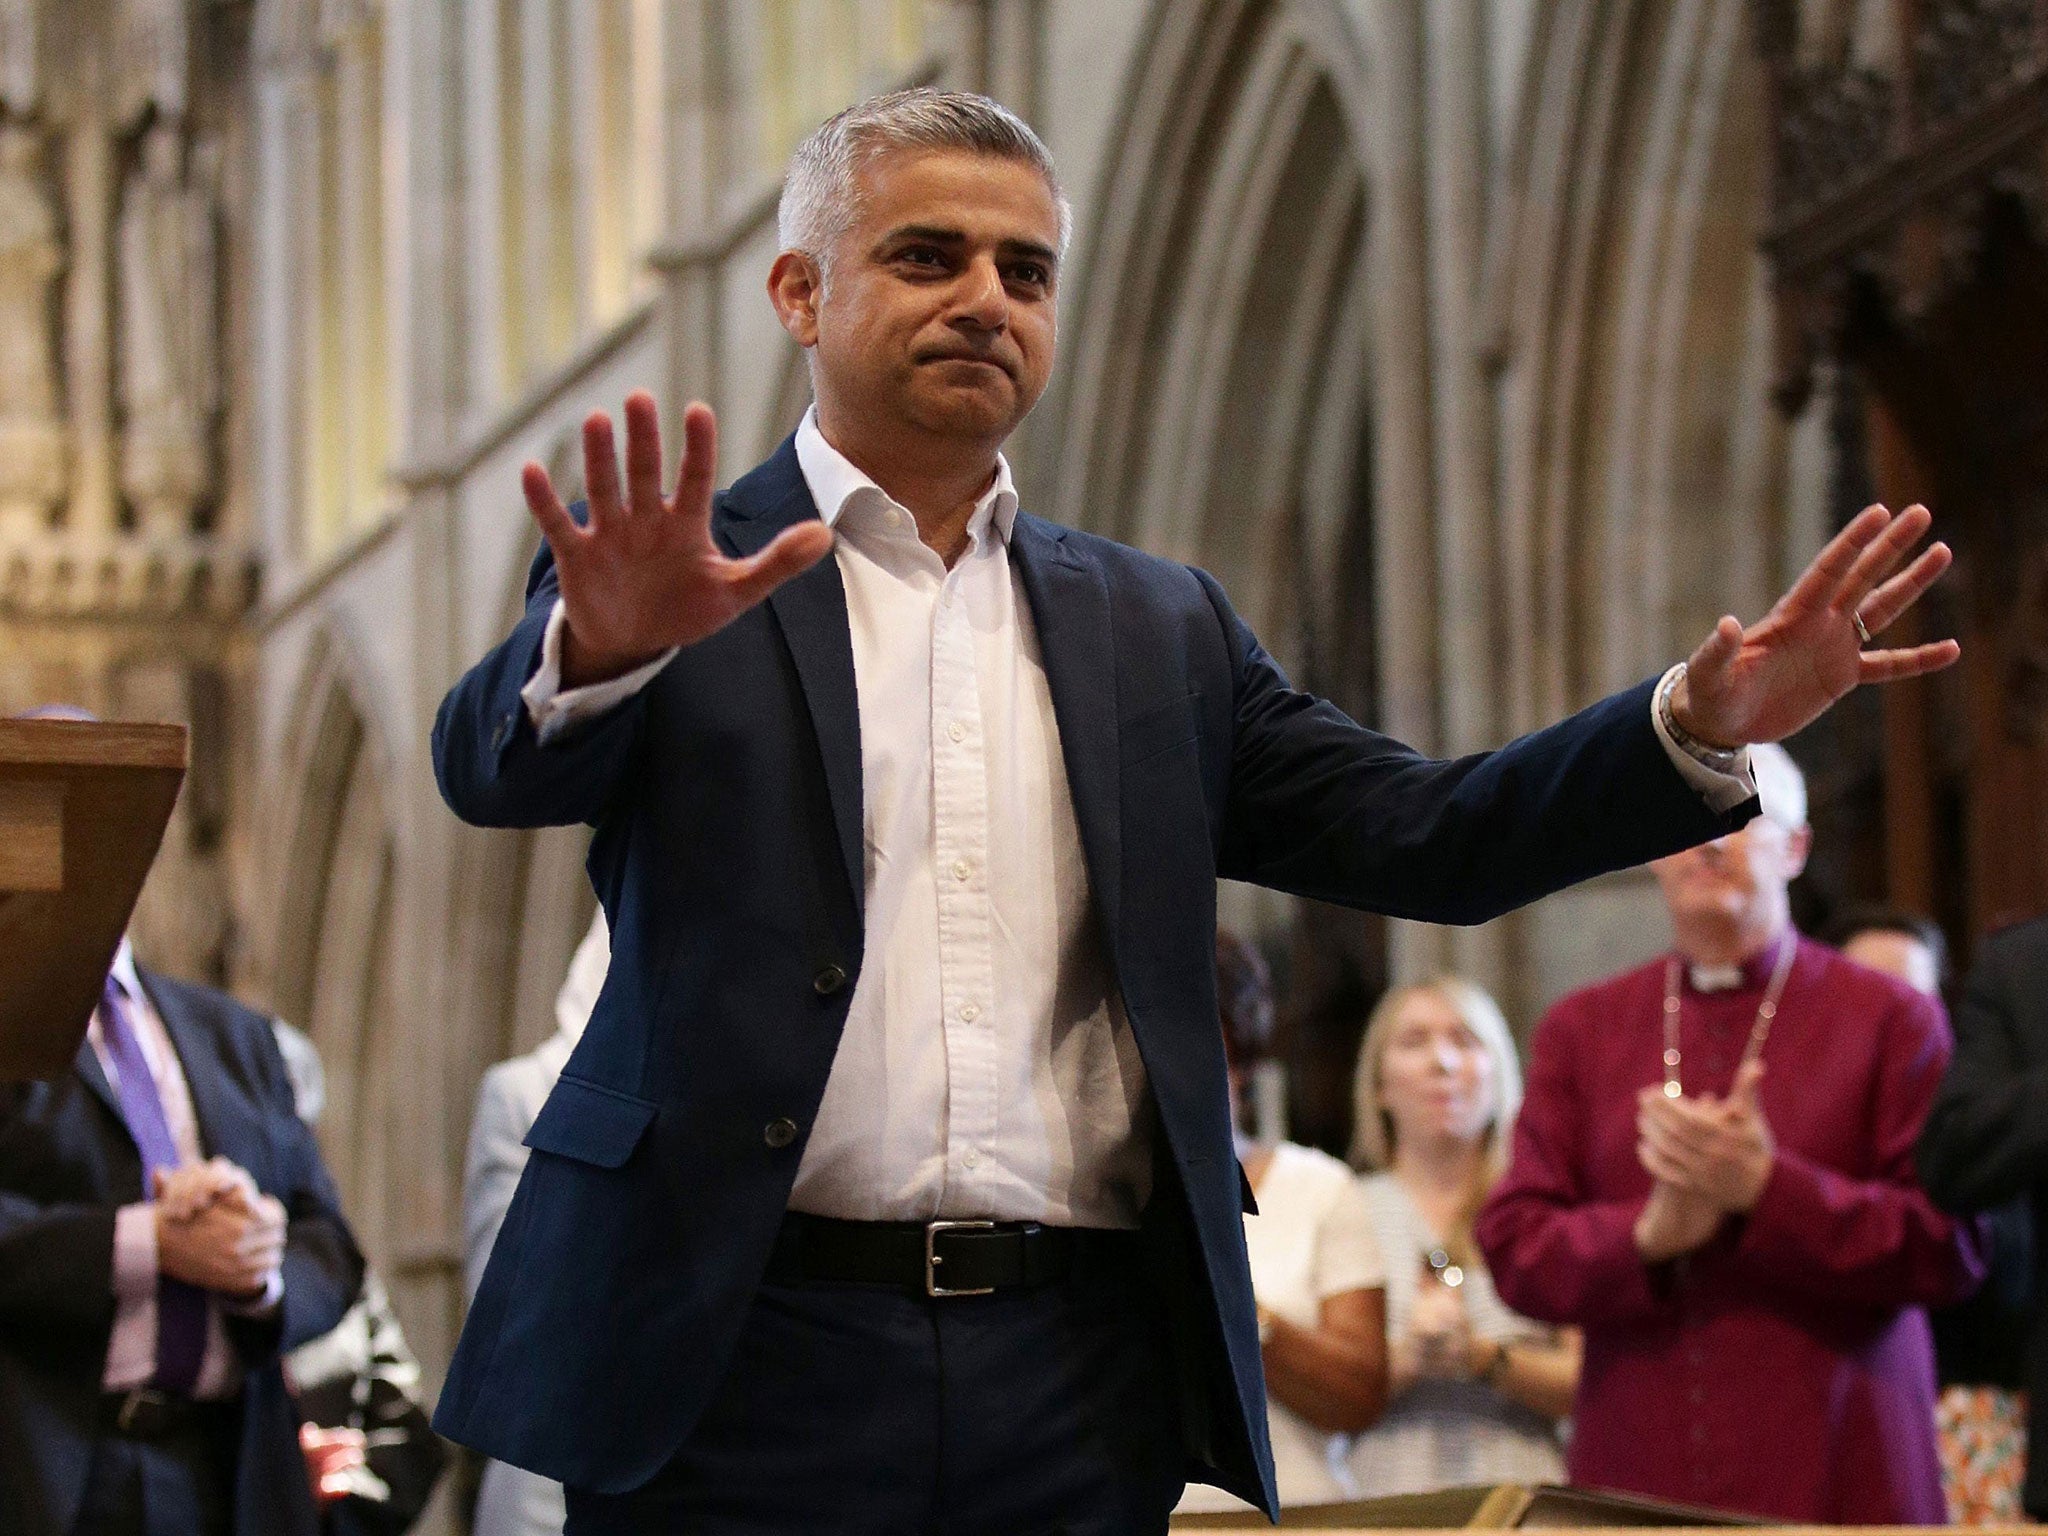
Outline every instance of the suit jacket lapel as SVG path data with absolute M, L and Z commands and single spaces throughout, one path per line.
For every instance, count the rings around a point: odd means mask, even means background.
M 1120 754 L 1113 633 L 1107 584 L 1099 568 L 1074 551 L 1060 526 L 1019 514 L 1009 544 L 1031 608 L 1052 700 L 1085 860 L 1114 957 L 1120 910 L 1121 839 Z
M 821 754 L 835 826 L 858 921 L 864 904 L 863 799 L 858 701 L 848 611 L 836 560 L 829 558 L 776 590 L 768 604 L 792 655 Z M 722 538 L 736 555 L 758 554 L 783 528 L 819 515 L 801 473 L 792 440 L 728 492 Z
M 106 1106 L 122 1129 L 126 1131 L 126 1119 L 113 1086 L 105 1073 L 96 1050 L 89 1039 L 81 1042 L 74 1061 L 74 1068 L 86 1085 Z

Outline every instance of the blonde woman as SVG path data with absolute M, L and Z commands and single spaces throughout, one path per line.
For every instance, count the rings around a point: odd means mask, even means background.
M 1521 1075 L 1514 1044 L 1501 1011 L 1486 991 L 1461 978 L 1446 977 L 1390 991 L 1370 1017 L 1356 1071 L 1353 1161 L 1367 1176 L 1362 1183 L 1387 1272 L 1389 1404 L 1379 1424 L 1352 1440 L 1346 1464 L 1354 1482 L 1368 1496 L 1478 1483 L 1564 1481 L 1559 1423 L 1570 1410 L 1581 1358 L 1576 1333 L 1552 1330 L 1512 1312 L 1500 1301 L 1471 1236 L 1471 1223 L 1504 1162 L 1508 1135 L 1521 1100 Z

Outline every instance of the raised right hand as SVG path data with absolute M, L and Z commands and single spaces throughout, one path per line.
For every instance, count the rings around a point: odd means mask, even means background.
M 830 552 L 834 536 L 823 522 L 809 519 L 785 530 L 758 554 L 741 560 L 724 556 L 710 535 L 716 452 L 716 421 L 709 406 L 693 401 L 682 415 L 685 444 L 674 497 L 661 495 L 662 456 L 656 403 L 647 391 L 635 391 L 625 399 L 626 471 L 621 485 L 610 417 L 592 413 L 582 428 L 589 520 L 582 528 L 571 518 L 541 464 L 528 462 L 521 480 L 529 507 L 553 554 L 566 618 L 562 685 L 580 687 L 621 675 L 671 649 L 708 637 Z

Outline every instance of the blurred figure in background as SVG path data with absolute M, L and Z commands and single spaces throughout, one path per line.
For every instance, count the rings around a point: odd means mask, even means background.
M 1822 941 L 1838 949 L 1851 960 L 1902 981 L 1924 995 L 1939 998 L 1947 979 L 1948 957 L 1946 940 L 1939 926 L 1927 917 L 1879 904 L 1857 904 L 1836 915 L 1819 935 Z
M 124 938 L 72 1068 L 50 1082 L 0 1083 L 0 1528 L 11 1536 L 311 1536 L 320 1530 L 280 1354 L 334 1327 L 360 1289 L 363 1265 L 312 1137 L 295 1114 L 291 1087 L 268 1020 L 223 994 L 139 968 Z
M 1935 1406 L 1936 1439 L 1941 1451 L 1941 1480 L 1950 1519 L 1959 1525 L 2009 1525 L 2020 1519 L 2020 1483 L 2027 1466 L 2027 1406 L 2024 1392 L 2027 1337 L 2032 1315 L 2034 1218 L 2024 1198 L 2007 1202 L 1984 1218 L 1989 1247 L 1983 1288 L 1968 1300 L 1929 1313 L 1934 1329 L 1934 1372 L 1942 1393 Z M 1856 963 L 1897 978 L 1916 990 L 1937 998 L 1948 979 L 1948 942 L 1933 921 L 1892 907 L 1860 905 L 1838 915 L 1821 936 Z
M 1367 1174 L 1362 1186 L 1389 1274 L 1387 1327 L 1391 1374 L 1389 1404 L 1380 1422 L 1356 1438 L 1347 1458 L 1353 1480 L 1367 1497 L 1496 1482 L 1562 1482 L 1565 1476 L 1558 1421 L 1571 1410 L 1581 1349 L 1575 1330 L 1550 1328 L 1510 1311 L 1502 1302 L 1472 1238 L 1472 1221 L 1505 1164 L 1507 1138 L 1522 1096 L 1520 1067 L 1507 1023 L 1490 995 L 1468 980 L 1446 977 L 1389 991 L 1370 1017 L 1356 1066 L 1353 1162 Z
M 335 1329 L 293 1351 L 284 1362 L 286 1379 L 303 1421 L 300 1436 L 315 1494 L 321 1504 L 323 1536 L 400 1536 L 415 1524 L 438 1483 L 448 1455 L 419 1400 L 420 1372 L 380 1278 L 366 1266 L 360 1295 Z M 324 1068 L 312 1040 L 291 1025 L 275 1019 L 271 1024 L 292 1085 L 296 1113 L 311 1130 L 325 1106 Z
M 1347 1167 L 1327 1154 L 1283 1140 L 1258 1138 L 1249 1121 L 1249 1088 L 1257 1068 L 1273 1050 L 1274 1012 L 1269 971 L 1255 947 L 1223 929 L 1216 937 L 1218 998 L 1238 1135 L 1238 1154 L 1258 1209 L 1244 1222 L 1259 1322 L 1278 1492 L 1281 1506 L 1329 1503 L 1356 1496 L 1337 1453 L 1339 1436 L 1371 1424 L 1385 1404 L 1384 1270 L 1360 1193 Z M 1219 1488 L 1191 1484 L 1179 1510 L 1244 1510 L 1250 1507 Z
M 1913 1146 L 1951 1050 L 1939 1002 L 1797 936 L 1787 895 L 1810 847 L 1804 779 L 1781 747 L 1751 749 L 1763 813 L 1742 830 L 1653 864 L 1673 927 L 1674 953 L 1560 1000 L 1537 1028 L 1510 1166 L 1476 1225 L 1504 1299 L 1532 1315 L 1584 1328 L 1586 1348 L 1568 1463 L 1575 1482 L 1803 1523 L 1943 1524 L 1947 1517 L 1935 1444 L 1933 1351 L 1925 1310 L 1969 1295 L 1982 1275 L 1976 1232 L 1937 1210 L 1914 1179 Z
M 480 1082 L 468 1148 L 464 1199 L 465 1299 L 473 1298 L 529 1154 L 523 1140 L 583 1033 L 609 970 L 610 950 L 604 914 L 600 908 L 574 954 L 555 1003 L 556 1031 L 532 1051 L 491 1067 Z M 484 1462 L 472 1528 L 473 1536 L 562 1536 L 566 1501 L 559 1484 L 499 1461 Z
M 2027 1317 L 2028 1343 L 2005 1362 L 2020 1369 L 2030 1390 L 2022 1505 L 2031 1518 L 2048 1520 L 2048 1333 L 2032 1317 L 2048 1282 L 2048 1256 L 2039 1237 L 2048 1218 L 2048 919 L 2035 919 L 1986 938 L 1963 987 L 1956 1013 L 1956 1055 L 1930 1112 L 1917 1154 L 1921 1177 L 1936 1200 L 1955 1212 L 1992 1211 L 1995 1243 L 2014 1244 L 2015 1205 L 2025 1216 L 2031 1251 L 2009 1271 L 2001 1250 L 1992 1285 Z

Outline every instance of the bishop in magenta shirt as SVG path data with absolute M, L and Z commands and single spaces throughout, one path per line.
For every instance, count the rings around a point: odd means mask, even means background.
M 1952 1048 L 1941 1005 L 1822 946 L 1787 936 L 1722 977 L 1681 969 L 1680 1044 L 1684 1093 L 1727 1095 L 1781 944 L 1799 945 L 1766 1046 L 1760 1100 L 1777 1148 L 1769 1178 L 1752 1212 L 1727 1218 L 1706 1246 L 1677 1260 L 1647 1265 L 1632 1234 L 1652 1184 L 1637 1155 L 1637 1093 L 1664 1080 L 1665 958 L 1562 999 L 1535 1034 L 1510 1167 L 1483 1209 L 1476 1231 L 1502 1299 L 1523 1314 L 1584 1329 L 1585 1351 L 1568 1462 L 1573 1482 L 1801 1523 L 1946 1523 L 1934 1428 L 1935 1376 L 1926 1309 L 1965 1297 L 1982 1277 L 1976 1229 L 1939 1212 L 1915 1182 L 1911 1150 Z

